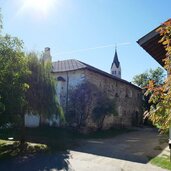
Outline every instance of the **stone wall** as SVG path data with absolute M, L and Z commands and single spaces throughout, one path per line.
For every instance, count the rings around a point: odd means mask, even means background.
M 118 79 L 114 79 L 102 74 L 86 69 L 82 69 L 78 70 L 66 72 L 56 73 L 53 74 L 56 79 L 58 80 L 57 83 L 57 90 L 58 98 L 60 103 L 63 107 L 63 108 L 66 113 L 67 103 L 67 98 L 69 99 L 68 95 L 70 90 L 74 88 L 79 84 L 83 83 L 84 81 L 88 81 L 96 85 L 101 91 L 105 93 L 111 98 L 115 100 L 116 111 L 117 111 L 118 116 L 112 116 L 114 115 L 107 116 L 105 117 L 103 125 L 103 129 L 107 129 L 111 127 L 124 127 L 137 126 L 141 124 L 142 122 L 142 98 L 141 89 L 125 81 L 122 81 Z M 88 117 L 86 124 L 86 127 L 95 129 L 97 128 L 96 124 L 92 121 L 91 117 Z
M 86 70 L 85 75 L 87 80 L 94 84 L 100 89 L 104 92 L 108 94 L 109 97 L 115 99 L 116 109 L 118 116 L 106 116 L 104 120 L 103 129 L 107 129 L 110 127 L 124 127 L 137 126 L 141 124 L 142 122 L 142 96 L 141 89 L 129 83 L 126 83 L 122 81 L 115 79 L 110 78 L 98 73 L 94 72 L 95 71 Z M 90 126 L 92 126 L 91 123 Z

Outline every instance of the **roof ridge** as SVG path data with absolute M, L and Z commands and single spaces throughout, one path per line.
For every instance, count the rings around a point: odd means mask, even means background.
M 112 78 L 117 79 L 119 81 L 121 81 L 131 85 L 137 88 L 142 89 L 128 81 L 121 78 L 115 76 L 109 73 L 99 69 L 95 67 L 85 63 L 81 61 L 77 60 L 78 61 L 83 64 L 86 65 L 86 68 L 92 70 L 96 72 L 100 72 L 100 73 Z
M 109 77 L 113 79 L 116 79 L 117 80 L 133 86 L 140 89 L 140 88 L 133 84 L 129 82 L 128 81 L 121 78 L 119 78 L 110 74 L 111 73 L 106 72 L 95 67 L 85 63 L 76 59 L 71 59 L 67 60 L 62 60 L 65 61 L 72 61 L 70 60 L 77 62 L 74 64 L 77 64 L 72 66 L 74 66 L 73 68 L 69 68 L 70 64 L 69 66 L 69 62 L 67 62 L 68 69 L 63 70 L 62 66 L 61 68 L 57 68 L 55 71 L 55 67 L 53 72 L 62 72 L 75 70 L 82 69 L 84 69 L 82 68 L 86 69 L 102 74 L 105 76 Z M 57 61 L 56 63 L 59 62 L 63 62 L 61 61 Z

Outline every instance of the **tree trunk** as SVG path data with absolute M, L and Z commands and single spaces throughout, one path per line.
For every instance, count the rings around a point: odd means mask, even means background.
M 26 136 L 25 123 L 25 119 L 24 121 L 25 117 L 24 118 L 25 114 L 23 112 L 21 115 L 22 121 L 20 129 L 20 142 L 19 149 L 20 147 L 20 152 L 23 153 L 25 148 L 26 137 L 25 134 Z
M 99 130 L 101 130 L 102 129 L 104 120 L 106 115 L 104 115 L 101 120 L 100 122 L 99 120 L 98 129 Z

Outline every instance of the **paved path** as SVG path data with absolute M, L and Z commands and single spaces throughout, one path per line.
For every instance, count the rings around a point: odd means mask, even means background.
M 148 162 L 148 158 L 158 155 L 162 152 L 156 149 L 160 147 L 165 149 L 167 143 L 163 144 L 159 143 L 159 139 L 161 138 L 155 130 L 150 128 L 146 128 L 144 129 L 140 129 L 136 131 L 121 135 L 111 139 L 99 140 L 90 140 L 82 143 L 80 147 L 74 150 L 70 151 L 70 157 L 69 161 L 71 166 L 73 170 L 78 171 L 95 171 L 93 170 L 102 171 L 154 171 L 162 171 L 166 170 L 152 165 Z
M 143 129 L 136 131 L 120 135 L 114 138 L 108 139 L 89 140 L 82 142 L 80 142 L 80 146 L 72 150 L 65 153 L 51 154 L 39 154 L 31 156 L 20 157 L 13 159 L 0 161 L 0 171 L 62 171 L 66 170 L 73 171 L 165 171 L 165 170 L 155 166 L 151 165 L 148 161 L 148 157 L 156 156 L 157 155 L 161 155 L 161 150 L 153 149 L 160 146 L 160 147 L 164 149 L 163 154 L 168 153 L 167 144 L 163 144 L 159 143 L 160 136 L 158 134 L 154 129 L 147 128 Z

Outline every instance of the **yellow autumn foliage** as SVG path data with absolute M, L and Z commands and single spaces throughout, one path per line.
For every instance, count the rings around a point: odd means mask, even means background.
M 153 123 L 155 125 L 159 128 L 161 132 L 168 132 L 169 128 L 171 125 L 171 19 L 163 23 L 159 29 L 157 29 L 157 32 L 159 32 L 162 38 L 161 39 L 158 43 L 162 43 L 166 51 L 166 55 L 164 59 L 163 58 L 164 63 L 164 67 L 166 70 L 168 74 L 168 75 L 163 85 L 158 86 L 153 82 L 151 81 L 149 84 L 148 89 L 146 92 L 146 94 L 151 94 L 149 101 L 151 104 L 150 110 L 147 112 L 146 113 L 146 114 Z

